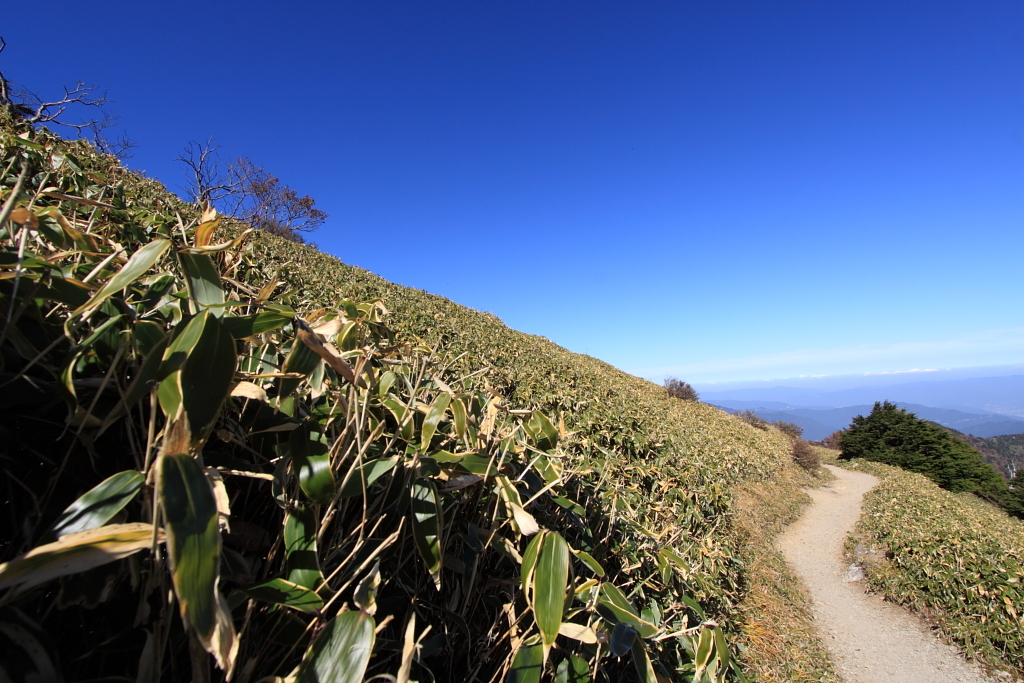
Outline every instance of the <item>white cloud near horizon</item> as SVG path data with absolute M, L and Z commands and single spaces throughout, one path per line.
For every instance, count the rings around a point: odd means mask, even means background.
M 931 369 L 1020 363 L 1024 358 L 1024 327 L 980 331 L 946 340 L 934 340 L 797 350 L 735 358 L 709 360 L 696 363 L 625 369 L 632 374 L 659 382 L 666 376 L 677 376 L 691 383 L 710 383 L 742 380 L 751 381 L 797 376 L 824 376 L 844 374 L 890 374 L 935 371 Z M 915 368 L 911 370 L 900 370 L 901 366 Z

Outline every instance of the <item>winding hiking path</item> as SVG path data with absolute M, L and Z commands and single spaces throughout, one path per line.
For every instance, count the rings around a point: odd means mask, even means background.
M 991 683 L 978 668 L 962 660 L 954 648 L 938 640 L 921 620 L 902 608 L 865 592 L 863 584 L 848 581 L 842 555 L 844 541 L 860 517 L 862 496 L 879 481 L 871 475 L 828 466 L 837 478 L 832 487 L 809 491 L 815 503 L 779 539 L 779 547 L 809 590 L 818 630 L 840 673 L 848 683 L 890 681 L 896 683 Z

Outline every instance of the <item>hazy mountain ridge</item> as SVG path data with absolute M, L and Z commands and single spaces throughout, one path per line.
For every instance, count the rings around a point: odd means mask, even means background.
M 811 388 L 786 386 L 760 387 L 715 391 L 705 387 L 698 387 L 703 401 L 728 407 L 735 402 L 759 405 L 745 405 L 735 409 L 750 409 L 757 407 L 780 409 L 800 408 L 823 409 L 832 407 L 870 405 L 881 400 L 956 410 L 976 414 L 992 413 L 1013 418 L 1024 418 L 1024 374 L 1002 376 L 955 379 L 926 380 L 897 384 L 873 384 L 866 378 L 863 385 L 837 390 L 823 390 Z
M 835 408 L 823 407 L 797 407 L 778 401 L 721 400 L 709 402 L 730 412 L 749 410 L 770 421 L 779 420 L 796 424 L 804 429 L 804 439 L 819 440 L 838 430 L 847 428 L 854 416 L 869 414 L 874 403 Z M 934 407 L 912 403 L 898 402 L 899 407 L 904 408 L 921 418 L 975 437 L 981 438 L 1024 433 L 1024 421 L 995 413 L 973 413 L 947 408 Z

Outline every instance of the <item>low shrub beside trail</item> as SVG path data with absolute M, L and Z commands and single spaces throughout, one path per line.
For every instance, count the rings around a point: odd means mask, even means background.
M 1024 524 L 971 494 L 956 494 L 943 490 L 925 476 L 883 464 L 860 460 L 847 465 L 880 477 L 880 483 L 865 496 L 862 516 L 856 531 L 864 541 L 881 549 L 886 559 L 867 568 L 870 585 L 891 600 L 911 607 L 940 624 L 943 632 L 970 655 L 992 666 L 1024 673 L 1024 532 Z

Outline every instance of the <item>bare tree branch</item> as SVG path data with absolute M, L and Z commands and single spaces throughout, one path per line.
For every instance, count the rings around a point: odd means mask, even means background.
M 95 146 L 101 151 L 112 154 L 123 160 L 129 156 L 129 151 L 137 145 L 123 134 L 113 139 L 108 138 L 105 132 L 116 125 L 118 118 L 107 111 L 105 106 L 111 103 L 105 91 L 101 94 L 96 86 L 79 81 L 74 88 L 69 89 L 65 87 L 63 97 L 50 101 L 45 100 L 38 94 L 13 83 L 0 72 L 0 106 L 4 107 L 15 120 L 32 126 L 51 124 L 72 129 L 80 138 L 86 131 Z M 97 110 L 97 117 L 80 120 L 73 117 L 72 112 L 80 112 L 84 106 Z M 0 36 L 0 53 L 6 46 L 6 42 Z
M 259 228 L 297 242 L 305 242 L 300 233 L 311 232 L 324 223 L 328 215 L 315 207 L 315 200 L 309 196 L 301 196 L 247 157 L 239 157 L 225 164 L 219 153 L 220 148 L 211 137 L 206 143 L 190 142 L 176 160 L 183 163 L 188 180 L 184 192 L 191 201 L 216 208 L 222 214 L 227 215 Z

